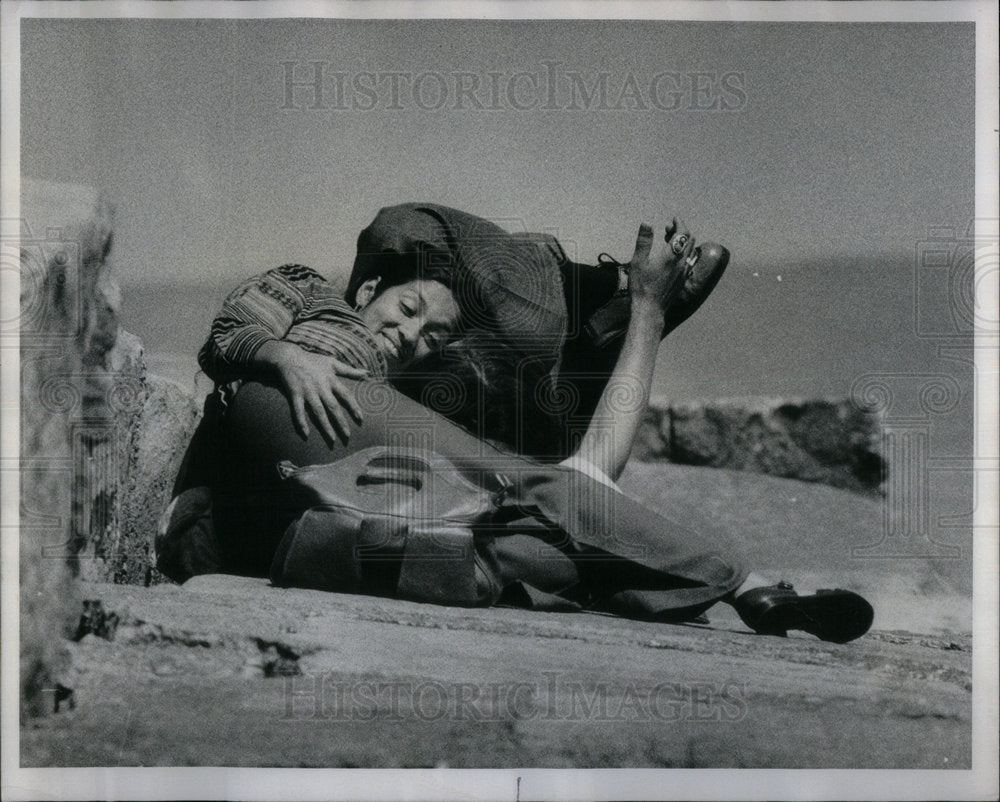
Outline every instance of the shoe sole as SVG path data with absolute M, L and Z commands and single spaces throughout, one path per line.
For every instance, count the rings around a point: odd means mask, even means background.
M 760 616 L 756 629 L 758 633 L 785 636 L 789 630 L 802 630 L 828 642 L 845 643 L 860 637 L 866 633 L 873 622 L 874 612 L 870 604 L 859 595 L 845 590 L 837 589 L 820 591 L 813 595 L 774 601 L 773 605 Z

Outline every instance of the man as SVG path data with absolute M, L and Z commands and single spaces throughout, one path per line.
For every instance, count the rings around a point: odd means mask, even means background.
M 553 425 L 543 438 L 521 431 L 517 451 L 544 459 L 560 460 L 572 453 L 574 440 L 587 430 L 600 397 L 616 364 L 629 318 L 628 267 L 604 255 L 597 267 L 570 261 L 557 240 L 548 234 L 509 233 L 493 223 L 468 213 L 435 204 L 409 203 L 383 208 L 358 238 L 357 254 L 345 297 L 349 303 L 365 280 L 395 261 L 417 257 L 430 269 L 448 268 L 456 272 L 455 290 L 468 325 L 494 333 L 498 347 L 516 354 L 519 420 L 551 419 Z M 662 336 L 666 336 L 698 309 L 718 282 L 729 261 L 729 252 L 720 245 L 708 243 L 692 248 L 685 289 L 665 315 Z M 676 223 L 666 231 L 667 241 L 675 234 Z M 425 364 L 423 370 L 432 374 L 439 367 Z

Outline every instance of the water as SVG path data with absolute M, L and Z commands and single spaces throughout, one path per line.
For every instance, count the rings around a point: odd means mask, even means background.
M 172 283 L 150 283 L 123 286 L 121 320 L 123 327 L 139 337 L 143 342 L 147 364 L 151 372 L 172 380 L 190 389 L 212 385 L 203 374 L 199 377 L 197 353 L 209 334 L 211 323 L 226 294 L 231 288 Z
M 955 380 L 962 395 L 954 409 L 932 418 L 934 449 L 938 455 L 968 455 L 972 447 L 972 365 L 938 356 L 938 342 L 920 334 L 916 313 L 943 313 L 947 310 L 921 308 L 910 259 L 815 263 L 792 267 L 755 267 L 734 263 L 706 305 L 660 346 L 652 393 L 675 401 L 728 397 L 848 397 L 856 380 L 878 373 L 901 386 L 903 394 L 918 392 L 907 377 L 943 375 Z M 161 282 L 123 285 L 122 324 L 144 342 L 149 370 L 191 388 L 207 389 L 211 383 L 199 371 L 196 357 L 225 294 L 244 276 L 234 276 L 230 285 L 197 285 Z

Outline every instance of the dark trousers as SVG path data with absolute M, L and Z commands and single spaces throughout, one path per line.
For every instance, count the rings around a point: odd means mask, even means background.
M 286 459 L 299 466 L 327 463 L 369 446 L 423 447 L 449 458 L 467 477 L 488 487 L 499 472 L 513 485 L 504 533 L 494 539 L 504 583 L 580 601 L 589 606 L 643 618 L 686 621 L 740 585 L 747 574 L 728 548 L 576 470 L 542 464 L 495 449 L 384 383 L 364 382 L 357 390 L 366 414 L 363 425 L 354 429 L 348 446 L 329 447 L 314 429 L 305 441 L 294 432 L 286 398 L 277 390 L 251 381 L 240 388 L 219 422 L 217 475 L 214 486 L 216 528 L 228 570 L 264 576 L 284 530 L 302 510 L 284 501 L 277 463 Z

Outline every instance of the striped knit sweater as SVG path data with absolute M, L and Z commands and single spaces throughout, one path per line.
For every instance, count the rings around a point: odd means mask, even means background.
M 310 268 L 300 265 L 286 265 L 244 281 L 225 300 L 212 325 L 210 336 L 199 352 L 198 361 L 203 371 L 219 385 L 243 380 L 258 349 L 269 340 L 282 340 L 293 343 L 308 351 L 335 357 L 353 366 L 366 369 L 373 378 L 384 378 L 387 373 L 386 360 L 373 335 L 357 314 L 326 279 Z

